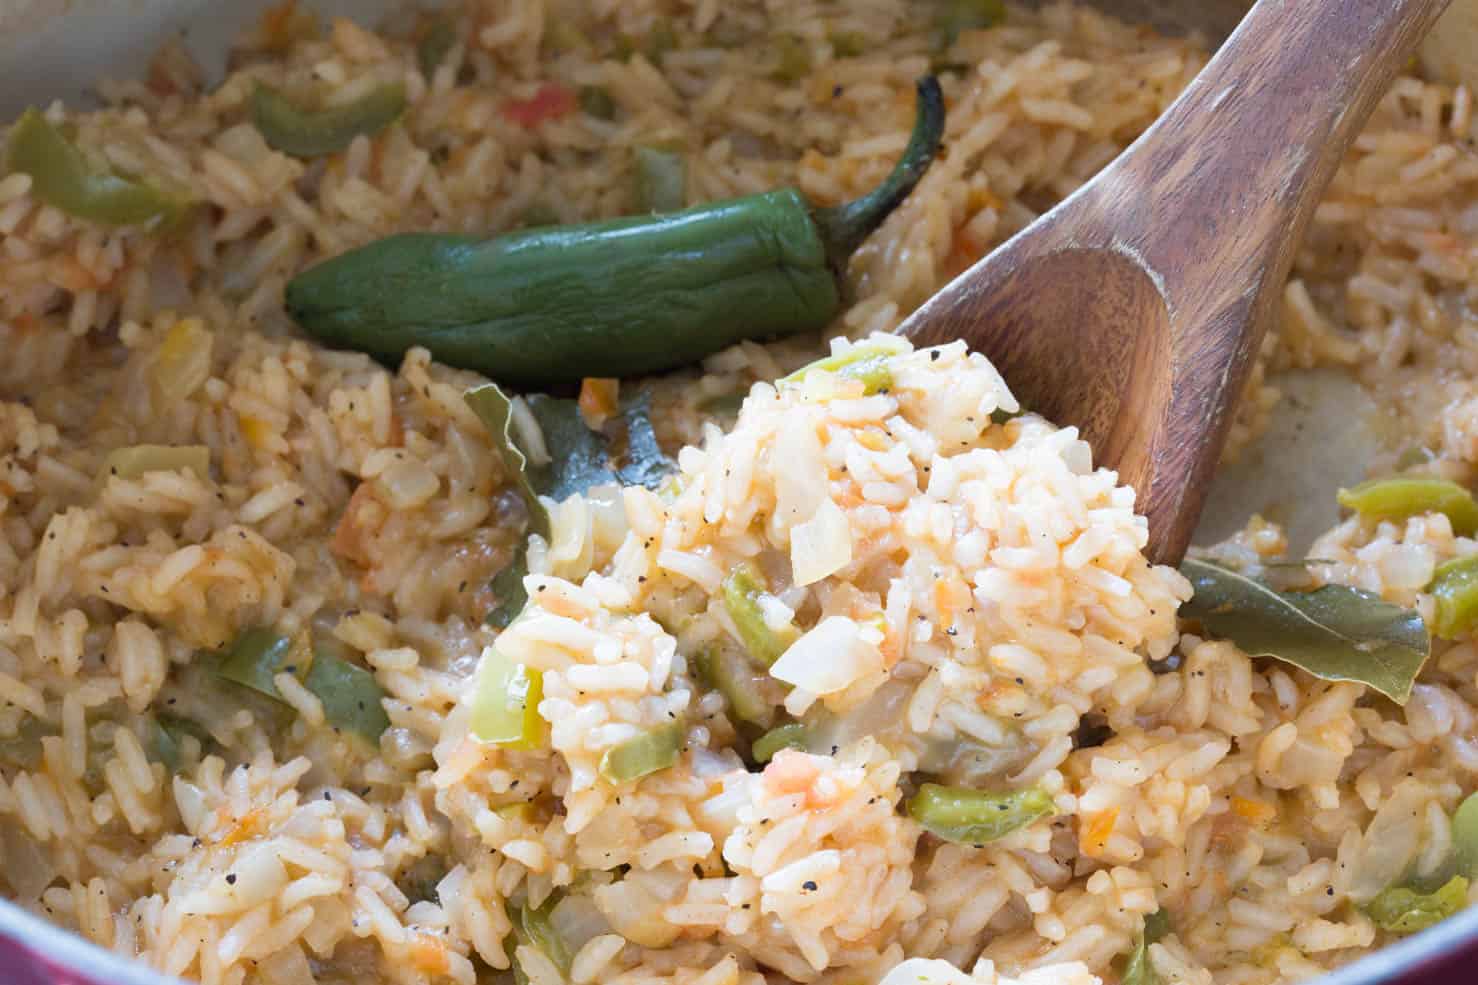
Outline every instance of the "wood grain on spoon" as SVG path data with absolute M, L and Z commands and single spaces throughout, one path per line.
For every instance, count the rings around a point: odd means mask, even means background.
M 956 279 L 915 313 L 899 330 L 925 346 L 959 338 L 992 359 L 1024 406 L 1060 424 L 1079 426 L 1101 463 L 1118 470 L 1149 522 L 1149 555 L 1159 562 L 1177 563 L 1185 550 L 1252 361 L 1277 303 L 1300 236 L 1350 141 L 1449 0 L 1261 0 L 1185 92 L 1141 138 L 1079 191 Z

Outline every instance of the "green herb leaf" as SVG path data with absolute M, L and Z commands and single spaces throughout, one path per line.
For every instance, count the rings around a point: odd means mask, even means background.
M 178 738 L 161 724 L 159 720 L 151 716 L 145 719 L 144 725 L 146 740 L 144 745 L 146 757 L 151 761 L 159 762 L 171 773 L 178 772 L 180 764 L 180 753 Z
M 542 433 L 551 461 L 535 467 L 512 429 L 512 400 L 494 383 L 470 389 L 463 398 L 484 423 L 529 512 L 528 532 L 548 539 L 551 534 L 551 517 L 539 498 L 544 495 L 557 502 L 602 484 L 615 483 L 656 488 L 674 467 L 661 450 L 649 415 L 650 392 L 642 389 L 620 400 L 620 413 L 600 432 L 587 426 L 575 401 L 535 393 L 524 398 Z M 504 629 L 528 600 L 521 581 L 527 573 L 526 544 L 519 547 L 512 562 L 495 576 L 491 586 L 500 602 L 487 618 L 493 626 Z
M 539 491 L 533 483 L 533 470 L 529 463 L 530 459 L 512 433 L 512 401 L 495 383 L 468 390 L 463 398 L 481 420 L 493 439 L 494 445 L 517 486 L 529 512 L 528 531 L 547 537 L 550 532 L 550 516 L 539 500 Z
M 658 445 L 649 412 L 649 392 L 641 390 L 620 399 L 619 412 L 602 431 L 592 430 L 585 422 L 576 401 L 532 393 L 525 398 L 543 434 L 545 445 L 552 459 L 547 465 L 528 469 L 528 482 L 538 493 L 559 502 L 599 485 L 615 483 L 656 488 L 674 467 Z
M 514 560 L 496 573 L 489 583 L 497 602 L 484 620 L 499 630 L 507 628 L 523 609 L 529 598 L 522 579 L 528 574 L 525 559 L 525 548 L 521 546 L 516 551 Z
M 649 489 L 657 489 L 674 473 L 675 465 L 662 450 L 657 438 L 650 411 L 651 392 L 645 389 L 640 389 L 619 401 L 620 417 L 625 423 L 625 451 L 616 477 L 622 485 L 640 485 Z
M 1365 912 L 1381 929 L 1398 934 L 1410 934 L 1427 928 L 1456 913 L 1466 905 L 1469 879 L 1457 874 L 1432 893 L 1422 893 L 1406 887 L 1394 887 L 1380 893 L 1364 907 Z
M 1146 916 L 1141 933 L 1137 936 L 1135 946 L 1128 954 L 1121 977 L 1121 985 L 1158 985 L 1160 979 L 1148 957 L 1148 946 L 1157 942 L 1167 935 L 1170 929 L 1168 915 L 1163 909 Z
M 1359 682 L 1378 691 L 1400 704 L 1406 703 L 1419 670 L 1430 653 L 1430 635 L 1419 613 L 1385 602 L 1373 594 L 1334 584 L 1307 593 L 1279 592 L 1258 581 L 1211 562 L 1187 558 L 1180 568 L 1195 588 L 1194 597 L 1180 609 L 1182 617 L 1199 620 L 1210 635 L 1232 641 L 1250 655 L 1272 657 L 1298 667 L 1323 680 Z
M 301 680 L 309 672 L 310 654 L 298 664 L 293 664 L 294 640 L 267 627 L 255 627 L 242 632 L 221 655 L 218 671 L 221 677 L 254 690 L 277 701 L 284 701 L 274 682 L 275 675 L 284 671 L 295 674 Z
M 370 671 L 321 649 L 315 656 L 303 685 L 322 702 L 326 722 L 333 728 L 358 734 L 372 743 L 378 743 L 381 734 L 391 725 L 382 703 L 385 694 Z

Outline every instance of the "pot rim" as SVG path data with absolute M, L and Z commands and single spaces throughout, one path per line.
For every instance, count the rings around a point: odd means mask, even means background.
M 95 944 L 74 933 L 29 912 L 9 900 L 0 898 L 0 935 L 73 974 L 87 977 L 77 982 L 58 977 L 38 979 L 48 985 L 173 985 L 181 981 Z M 1426 930 L 1393 943 L 1312 981 L 1310 985 L 1386 985 L 1402 979 L 1416 981 L 1416 976 L 1446 971 L 1456 976 L 1460 965 L 1468 955 L 1478 962 L 1478 906 L 1474 906 Z

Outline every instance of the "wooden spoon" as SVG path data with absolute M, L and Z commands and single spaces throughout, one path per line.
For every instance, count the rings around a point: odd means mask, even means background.
M 1138 493 L 1137 510 L 1148 518 L 1150 558 L 1178 564 L 1194 527 L 1236 405 L 1305 227 L 1347 147 L 1448 0 L 1260 0 L 1195 80 L 1151 128 L 1088 184 L 950 283 L 899 328 L 920 346 L 960 339 L 992 359 L 1024 406 L 1062 425 L 1078 425 L 1100 463 L 1114 468 Z

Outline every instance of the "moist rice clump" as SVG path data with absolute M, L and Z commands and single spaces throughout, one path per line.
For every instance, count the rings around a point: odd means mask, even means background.
M 110 228 L 42 204 L 24 173 L 0 179 L 0 889 L 8 899 L 113 951 L 207 985 L 337 982 L 732 985 L 773 982 L 1082 985 L 1119 981 L 1132 959 L 1166 982 L 1268 985 L 1312 977 L 1395 939 L 1366 913 L 1393 856 L 1420 879 L 1442 872 L 1456 807 L 1478 786 L 1478 651 L 1471 637 L 1437 641 L 1406 705 L 1245 652 L 1176 618 L 1192 587 L 1177 570 L 1149 563 L 1133 496 L 1077 436 L 1021 407 L 988 361 L 958 343 L 919 351 L 887 333 L 946 281 L 1081 184 L 1151 123 L 1206 61 L 1200 40 L 1165 38 L 1074 4 L 1010 9 L 999 27 L 964 30 L 946 51 L 903 0 L 792 3 L 469 1 L 446 14 L 454 39 L 435 66 L 417 58 L 430 23 L 407 14 L 379 29 L 278 6 L 237 46 L 226 79 L 211 85 L 177 42 L 166 45 L 141 80 L 101 84 L 102 109 L 44 108 L 88 155 L 186 194 L 198 204 L 176 229 Z M 823 206 L 858 196 L 885 175 L 909 136 L 914 80 L 933 67 L 948 99 L 947 152 L 850 264 L 848 305 L 822 339 L 740 345 L 648 385 L 657 434 L 677 468 L 661 488 L 603 486 L 552 504 L 550 537 L 527 538 L 527 503 L 464 391 L 485 381 L 412 349 L 395 368 L 305 340 L 282 310 L 282 286 L 305 266 L 399 230 L 494 231 L 632 212 L 634 148 L 675 148 L 690 204 L 791 185 Z M 1393 85 L 1317 211 L 1232 432 L 1232 458 L 1279 412 L 1268 370 L 1343 366 L 1366 386 L 1430 475 L 1478 481 L 1478 359 L 1467 312 L 1478 185 L 1466 88 L 1407 76 Z M 1435 512 L 1378 522 L 1351 516 L 1310 547 L 1307 582 L 1353 586 L 1433 618 L 1436 566 L 1478 554 L 1478 543 Z M 396 125 L 313 162 L 272 150 L 249 121 L 257 82 L 349 100 L 389 81 L 404 84 L 409 107 Z M 215 654 L 263 628 L 362 672 L 378 697 L 348 712 L 282 664 L 272 698 L 221 678 Z M 974 788 L 1032 794 L 1042 811 L 978 844 L 927 830 L 909 804 L 938 777 Z M 755 631 L 786 640 L 785 654 L 758 675 L 765 728 L 804 719 L 797 745 L 756 762 L 757 733 L 714 682 L 710 663 L 739 656 Z M 477 735 L 479 669 L 499 660 L 540 673 L 537 736 L 500 747 Z M 1213 556 L 1265 575 L 1288 558 L 1282 530 L 1258 518 Z M 501 633 L 483 619 L 501 600 L 490 582 L 527 543 L 529 606 Z M 682 736 L 671 762 L 632 776 L 612 768 L 612 754 L 665 729 Z M 203 450 L 209 465 L 117 471 L 113 452 L 147 445 Z M 825 368 L 788 376 L 822 354 L 884 360 L 886 386 Z M 509 111 L 555 88 L 570 99 L 561 114 L 532 123 Z M 743 624 L 726 599 L 739 569 L 763 584 Z M 612 112 L 575 97 L 598 89 Z

